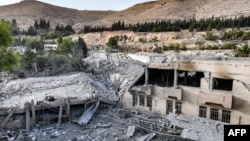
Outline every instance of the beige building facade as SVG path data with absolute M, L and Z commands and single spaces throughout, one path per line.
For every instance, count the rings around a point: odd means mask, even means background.
M 250 60 L 239 58 L 193 58 L 190 60 L 186 59 L 172 60 L 165 56 L 150 56 L 150 62 L 145 67 L 145 72 L 138 77 L 122 98 L 122 102 L 125 107 L 145 112 L 149 112 L 157 114 L 165 115 L 169 113 L 182 114 L 217 120 L 233 124 L 250 124 Z

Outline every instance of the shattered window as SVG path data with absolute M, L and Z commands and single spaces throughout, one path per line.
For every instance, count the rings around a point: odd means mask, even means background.
M 213 89 L 222 90 L 228 91 L 232 91 L 233 87 L 233 79 L 227 79 L 213 78 L 213 83 L 214 81 L 213 85 Z
M 167 100 L 167 107 L 166 114 L 173 113 L 173 101 L 169 100 Z
M 200 106 L 199 109 L 199 117 L 201 117 L 206 118 L 207 108 L 208 107 Z
M 174 113 L 178 114 L 181 114 L 182 104 L 182 102 L 176 102 L 175 105 L 176 112 Z
M 210 119 L 217 120 L 218 120 L 218 109 L 212 108 L 210 110 Z
M 145 104 L 145 99 L 144 95 L 140 95 L 139 98 L 139 105 L 144 106 Z
M 178 71 L 178 80 L 177 84 L 180 85 L 188 86 L 193 87 L 200 87 L 201 78 L 205 77 L 204 76 L 204 73 L 203 72 L 199 72 L 185 71 Z
M 133 104 L 132 102 L 133 106 L 137 105 L 138 97 L 137 95 L 133 94 Z
M 226 110 L 222 110 L 222 122 L 225 122 L 230 123 L 230 120 L 231 112 Z
M 148 96 L 147 99 L 147 107 L 150 107 L 151 109 L 152 105 L 152 97 Z

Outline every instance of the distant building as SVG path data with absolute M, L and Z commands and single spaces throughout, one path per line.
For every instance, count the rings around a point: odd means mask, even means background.
M 58 46 L 57 44 L 44 44 L 44 51 L 47 51 L 56 50 Z

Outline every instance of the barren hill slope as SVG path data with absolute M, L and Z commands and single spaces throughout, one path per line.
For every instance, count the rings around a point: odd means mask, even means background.
M 230 17 L 234 18 L 237 16 L 246 15 L 250 15 L 250 0 L 159 0 L 155 1 L 147 2 L 135 5 L 129 8 L 119 12 L 111 14 L 106 19 L 101 19 L 99 23 L 105 23 L 109 24 L 115 20 L 121 20 L 127 23 L 134 23 L 146 21 L 165 20 L 176 20 L 180 19 L 181 20 L 194 18 L 199 19 L 203 18 L 204 19 L 212 17 Z
M 60 7 L 37 1 L 23 1 L 19 3 L 6 6 L 0 6 L 0 18 L 9 20 L 16 19 L 18 24 L 22 28 L 24 28 L 34 24 L 34 20 L 38 20 L 41 18 L 45 18 L 46 20 L 50 20 L 52 27 L 57 23 L 72 24 L 70 25 L 77 24 L 76 28 L 81 28 L 85 25 L 110 25 L 114 22 L 119 21 L 125 21 L 125 23 L 133 23 L 149 21 L 162 20 L 174 20 L 181 19 L 179 20 L 195 18 L 198 19 L 204 18 L 204 19 L 212 17 L 233 17 L 244 15 L 250 15 L 250 0 L 165 0 L 151 1 L 137 4 L 122 11 L 82 11 L 66 8 Z
M 101 18 L 102 18 L 111 13 L 113 13 L 113 11 L 88 11 L 86 10 L 82 11 L 56 6 L 49 4 L 37 1 L 21 1 L 20 3 L 4 6 L 0 6 L 0 18 L 3 19 L 9 20 L 16 19 L 19 27 L 23 28 L 27 28 L 29 26 L 34 24 L 34 20 L 38 20 L 41 18 L 45 18 L 45 19 L 50 21 L 52 26 L 56 26 L 54 25 L 58 23 L 61 24 L 75 24 L 81 22 L 93 22 Z

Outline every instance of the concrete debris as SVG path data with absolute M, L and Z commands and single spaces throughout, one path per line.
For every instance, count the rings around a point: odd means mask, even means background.
M 155 133 L 150 133 L 148 134 L 143 136 L 137 139 L 139 140 L 136 141 L 149 141 L 153 139 L 156 135 Z
M 198 141 L 200 137 L 199 132 L 197 132 L 191 129 L 184 129 L 182 132 L 181 137 L 188 139 L 189 139 L 193 140 Z
M 93 105 L 85 111 L 81 117 L 79 118 L 78 123 L 78 124 L 83 125 L 87 124 L 94 115 L 99 106 L 100 103 L 99 100 L 98 100 L 95 105 Z
M 107 128 L 111 127 L 111 123 L 105 124 L 98 123 L 95 127 L 96 128 Z
M 178 115 L 178 116 L 171 113 L 167 115 L 167 120 L 169 120 L 171 125 L 177 126 L 183 128 L 185 128 L 184 129 L 181 134 L 181 137 L 188 139 L 199 141 L 222 141 L 223 139 L 223 125 L 228 123 L 226 123 L 219 121 L 211 120 L 206 118 L 202 118 L 190 116 L 182 115 L 184 114 Z
M 130 137 L 133 136 L 133 135 L 135 131 L 135 126 L 129 126 L 127 132 L 126 137 Z

